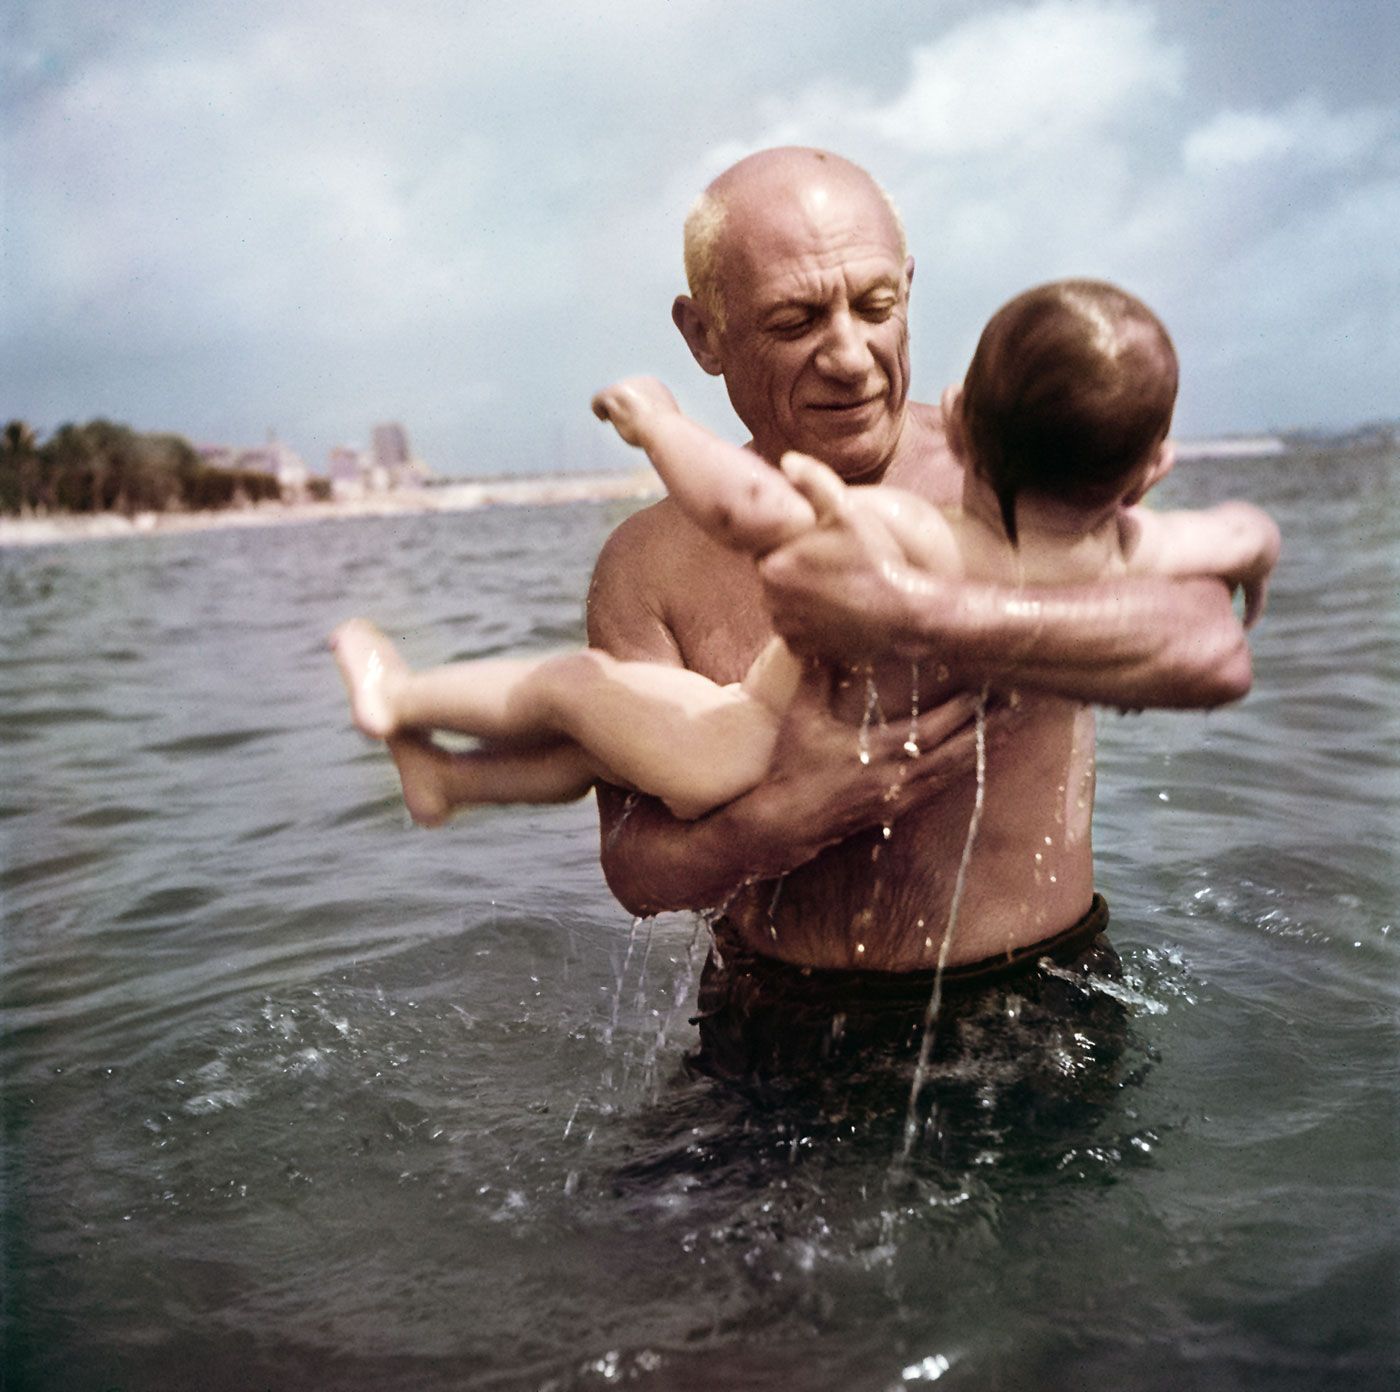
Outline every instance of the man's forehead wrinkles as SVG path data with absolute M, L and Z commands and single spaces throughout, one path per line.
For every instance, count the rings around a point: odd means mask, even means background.
M 776 306 L 797 302 L 805 303 L 822 302 L 848 294 L 855 297 L 877 288 L 898 288 L 902 280 L 902 268 L 880 264 L 880 258 L 873 256 L 862 258 L 815 258 L 806 265 L 790 267 L 765 281 L 752 284 L 755 299 L 765 306 Z

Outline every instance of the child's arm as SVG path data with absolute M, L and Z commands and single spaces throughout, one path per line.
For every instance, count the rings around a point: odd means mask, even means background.
M 1159 513 L 1138 506 L 1124 510 L 1124 553 L 1130 574 L 1153 574 L 1166 577 L 1215 576 L 1224 580 L 1232 587 L 1243 587 L 1245 602 L 1244 625 L 1249 628 L 1263 613 L 1268 579 L 1281 551 L 1279 529 L 1267 514 L 1247 503 L 1234 501 L 1206 510 L 1187 510 Z
M 611 423 L 626 442 L 644 449 L 682 511 L 709 535 L 735 549 L 759 556 L 815 525 L 813 508 L 779 471 L 752 451 L 728 444 L 682 414 L 668 388 L 652 377 L 625 378 L 595 395 L 591 405 L 596 416 Z

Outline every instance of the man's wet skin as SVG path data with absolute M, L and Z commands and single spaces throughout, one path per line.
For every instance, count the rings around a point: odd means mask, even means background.
M 723 374 L 732 404 L 770 463 L 790 448 L 827 461 L 847 481 L 894 483 L 943 506 L 961 495 L 961 473 L 946 446 L 937 409 L 908 402 L 908 297 L 913 268 L 889 205 L 865 173 L 833 156 L 797 150 L 767 152 L 738 164 L 711 187 L 726 209 L 715 260 L 724 322 L 687 296 L 678 299 L 674 317 L 702 369 Z M 724 908 L 754 950 L 808 965 L 904 970 L 930 966 L 938 954 L 975 792 L 970 758 L 947 787 L 915 797 L 917 759 L 906 774 L 887 759 L 861 769 L 857 729 L 868 705 L 865 673 L 830 670 L 835 712 L 845 725 L 829 737 L 850 759 L 849 789 L 864 776 L 881 784 L 859 792 L 867 810 L 888 793 L 889 835 L 872 815 L 860 830 L 781 878 L 743 887 Z M 1090 903 L 1092 872 L 1087 816 L 1066 818 L 1091 788 L 1091 720 L 1060 700 L 1023 699 L 1013 729 L 993 740 L 988 757 L 985 812 L 949 963 L 965 962 L 1036 941 L 1075 921 Z M 590 640 L 620 656 L 681 663 L 722 683 L 739 680 L 772 631 L 755 567 L 706 538 L 664 501 L 626 523 L 604 550 L 590 602 Z M 914 673 L 903 658 L 881 660 L 872 670 L 880 708 L 902 739 L 908 728 Z M 918 675 L 918 704 L 927 712 L 951 687 L 928 662 Z M 615 823 L 621 803 L 603 795 L 605 821 Z

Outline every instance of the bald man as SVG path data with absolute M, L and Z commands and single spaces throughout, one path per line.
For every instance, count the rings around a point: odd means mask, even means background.
M 619 658 L 682 665 L 721 683 L 738 682 L 777 627 L 798 650 L 818 656 L 784 725 L 767 779 L 758 788 L 696 822 L 677 822 L 659 803 L 601 786 L 602 862 L 611 889 L 632 913 L 717 908 L 718 960 L 711 958 L 701 992 L 702 1017 L 752 1017 L 770 996 L 808 995 L 823 1014 L 834 1001 L 861 1009 L 867 985 L 910 982 L 913 1001 L 940 955 L 953 985 L 1027 974 L 1047 955 L 1067 969 L 1089 970 L 1105 950 L 1103 903 L 1094 896 L 1088 814 L 1093 798 L 1091 702 L 1123 706 L 1208 706 L 1242 696 L 1250 683 L 1248 652 L 1223 583 L 1142 580 L 1082 591 L 1017 592 L 950 583 L 910 571 L 871 518 L 840 516 L 755 564 L 710 540 L 666 499 L 624 521 L 603 548 L 589 593 L 589 642 Z M 907 314 L 914 265 L 893 206 L 864 171 L 831 153 L 781 148 L 747 158 L 714 180 L 686 222 L 689 293 L 675 299 L 673 319 L 702 370 L 721 377 L 755 451 L 774 465 L 787 449 L 820 457 L 848 482 L 896 484 L 942 506 L 957 502 L 962 482 L 936 407 L 910 402 Z M 969 688 L 1020 692 L 1017 708 L 996 727 L 987 755 L 985 807 L 953 938 L 944 939 L 976 792 L 968 698 L 914 717 L 921 662 L 945 669 Z M 1074 752 L 1065 747 L 1064 701 L 1079 704 Z M 856 741 L 873 690 L 886 718 Z M 729 1071 L 754 1072 L 770 1061 L 740 1051 Z

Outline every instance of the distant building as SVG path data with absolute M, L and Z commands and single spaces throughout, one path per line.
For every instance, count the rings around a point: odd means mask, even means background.
M 333 498 L 340 500 L 351 500 L 364 497 L 370 491 L 371 465 L 370 458 L 365 451 L 342 445 L 338 445 L 329 452 L 327 459 L 327 471 Z
M 387 422 L 374 425 L 371 434 L 371 456 L 374 468 L 383 470 L 389 489 L 420 488 L 429 478 L 429 471 L 424 463 L 412 455 L 406 431 L 400 422 Z
M 274 432 L 269 432 L 267 445 L 241 449 L 225 445 L 202 445 L 197 451 L 203 463 L 214 468 L 250 470 L 271 475 L 276 478 L 284 501 L 301 501 L 307 497 L 310 474 L 299 454 L 277 439 Z
M 284 501 L 303 501 L 308 497 L 309 472 L 305 463 L 299 454 L 281 442 L 270 431 L 268 444 L 261 453 L 268 462 L 267 471 L 272 473 L 277 479 Z

